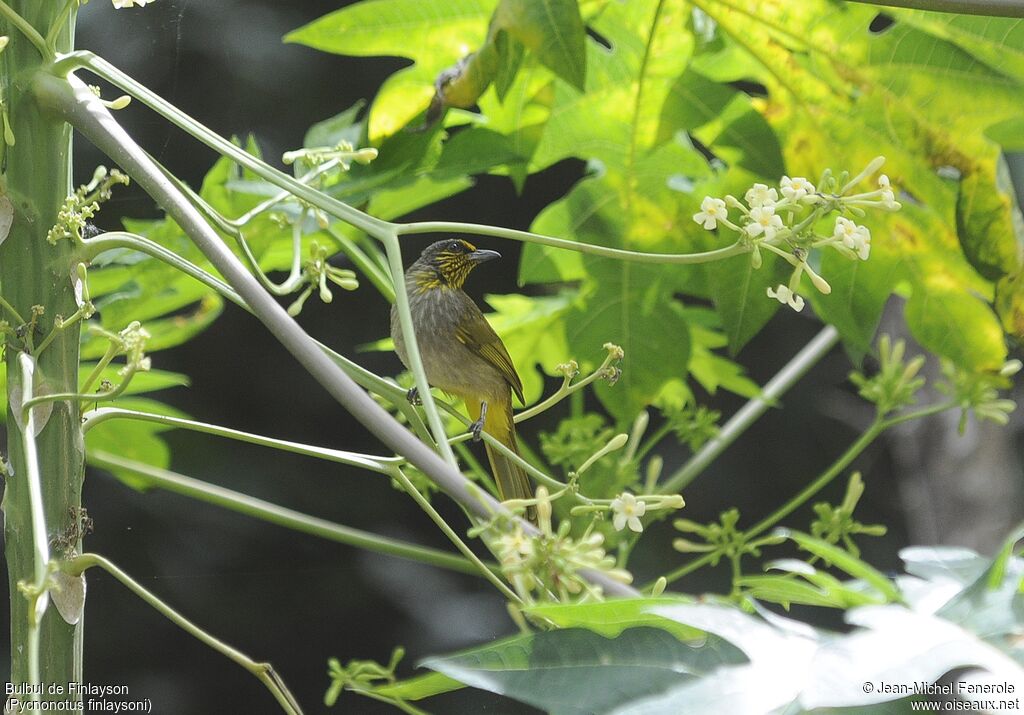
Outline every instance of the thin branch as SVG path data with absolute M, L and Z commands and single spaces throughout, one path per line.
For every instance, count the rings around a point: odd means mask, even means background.
M 1019 0 L 847 0 L 854 2 L 885 7 L 893 7 L 973 15 L 1008 17 L 1019 18 L 1024 17 L 1024 3 Z
M 406 345 L 406 351 L 412 373 L 421 398 L 423 409 L 427 416 L 427 420 L 441 455 L 453 468 L 457 468 L 458 464 L 448 440 L 447 433 L 428 382 L 413 323 L 407 289 L 405 283 L 400 246 L 397 237 L 393 234 L 382 238 L 389 263 L 395 295 L 395 304 Z
M 291 715 L 301 715 L 302 709 L 294 697 L 277 674 L 270 663 L 256 661 L 202 629 L 133 579 L 111 562 L 98 554 L 87 553 L 62 563 L 61 570 L 76 578 L 91 567 L 98 567 L 109 573 L 144 601 L 176 625 L 207 646 L 228 658 L 252 674 L 265 685 L 274 696 L 285 712 Z
M 471 223 L 435 221 L 395 224 L 396 233 L 400 235 L 431 233 L 457 233 L 490 236 L 532 243 L 630 262 L 662 264 L 698 264 L 721 260 L 734 256 L 749 253 L 750 249 L 739 242 L 723 248 L 705 252 L 680 254 L 669 254 L 640 252 L 585 243 L 524 231 Z
M 539 244 L 632 262 L 667 264 L 693 264 L 714 261 L 749 252 L 749 248 L 740 242 L 714 251 L 686 254 L 666 254 L 639 252 L 593 245 L 527 232 L 470 223 L 448 222 L 418 222 L 406 224 L 393 223 L 376 218 L 306 185 L 260 160 L 217 134 L 117 68 L 91 52 L 79 51 L 62 56 L 54 65 L 55 74 L 65 74 L 79 68 L 85 68 L 130 94 L 181 129 L 219 153 L 230 158 L 262 178 L 331 215 L 380 240 L 384 240 L 391 234 L 402 235 L 420 233 L 453 232 L 491 236 Z
M 83 250 L 82 257 L 90 261 L 102 252 L 118 248 L 133 250 L 143 253 L 164 262 L 198 281 L 244 309 L 248 308 L 243 299 L 228 285 L 216 277 L 170 250 L 147 238 L 136 234 L 120 231 L 112 231 L 82 241 Z
M 180 428 L 289 452 L 365 469 L 379 474 L 392 475 L 393 465 L 401 458 L 393 457 L 380 457 L 309 445 L 257 435 L 216 425 L 170 416 L 118 408 L 100 408 L 86 413 L 83 420 L 82 429 L 85 433 L 100 424 L 113 419 L 126 419 L 150 422 L 176 428 Z
M 50 58 L 53 56 L 47 45 L 46 41 L 41 34 L 18 13 L 11 8 L 7 3 L 0 0 L 0 16 L 7 20 L 11 25 L 30 41 L 44 59 Z
M 144 480 L 147 484 L 191 498 L 212 504 L 300 532 L 374 552 L 399 557 L 472 575 L 479 575 L 476 566 L 455 554 L 378 535 L 307 515 L 266 501 L 180 474 L 101 451 L 96 451 L 89 454 L 89 464 L 110 471 L 126 471 Z
M 64 79 L 42 73 L 35 76 L 34 89 L 38 99 L 65 119 L 121 166 L 156 200 L 191 238 L 224 278 L 249 305 L 253 312 L 324 388 L 333 397 L 393 451 L 405 457 L 451 496 L 480 518 L 491 519 L 497 513 L 515 519 L 497 500 L 483 493 L 468 479 L 402 426 L 338 367 L 266 291 L 227 248 L 186 198 L 182 196 L 116 121 L 85 84 L 73 76 Z M 633 596 L 638 592 L 599 573 L 590 573 L 588 578 L 610 595 Z M 234 153 L 235 147 L 174 109 L 178 119 L 190 133 L 228 147 Z M 321 203 L 324 195 L 289 179 L 288 189 L 294 184 L 298 196 Z M 242 151 L 246 165 L 255 165 L 254 171 L 264 177 L 270 169 Z M 374 219 L 371 223 L 353 216 L 352 224 L 379 232 L 381 223 Z M 145 93 L 148 98 L 156 97 L 144 87 L 131 81 L 128 91 Z M 520 518 L 518 524 L 529 534 L 537 533 L 535 527 Z M 355 210 L 337 201 L 348 215 Z M 124 84 L 123 76 L 115 71 L 113 76 Z M 100 68 L 110 67 L 98 60 Z
M 467 560 L 476 565 L 480 573 L 490 582 L 511 602 L 521 604 L 521 600 L 505 583 L 501 581 L 500 577 L 477 556 L 419 491 L 399 467 L 393 467 L 392 475 L 420 507 L 434 522 L 464 556 Z

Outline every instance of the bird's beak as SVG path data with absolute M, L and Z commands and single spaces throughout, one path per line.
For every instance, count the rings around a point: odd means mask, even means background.
M 500 253 L 492 250 L 476 250 L 468 254 L 468 258 L 475 264 L 483 263 L 495 259 L 501 258 Z

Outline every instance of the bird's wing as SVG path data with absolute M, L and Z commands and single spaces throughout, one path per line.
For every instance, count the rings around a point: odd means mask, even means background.
M 525 405 L 522 384 L 506 348 L 500 338 L 494 331 L 478 309 L 471 319 L 463 321 L 457 331 L 457 338 L 473 352 L 498 369 L 515 393 L 521 403 Z

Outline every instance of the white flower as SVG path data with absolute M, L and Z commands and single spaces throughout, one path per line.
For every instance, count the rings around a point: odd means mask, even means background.
M 838 217 L 835 225 L 834 238 L 839 239 L 845 247 L 855 252 L 861 260 L 867 260 L 870 252 L 870 232 L 866 227 L 857 225 L 852 221 L 842 217 Z
M 533 550 L 533 541 L 518 526 L 516 528 L 504 534 L 498 539 L 499 549 L 501 556 L 503 562 L 514 562 L 523 557 L 527 557 L 531 555 Z
M 886 208 L 895 209 L 901 208 L 900 206 L 895 200 L 895 196 L 890 184 L 889 178 L 885 174 L 881 174 L 878 180 L 879 189 L 881 190 L 881 199 Z
M 774 214 L 774 205 L 766 205 L 768 204 L 751 209 L 750 214 L 751 222 L 744 228 L 751 237 L 755 237 L 764 234 L 764 238 L 768 240 L 772 240 L 779 229 L 783 228 L 782 218 Z
M 804 306 L 805 303 L 803 298 L 797 294 L 791 291 L 789 287 L 783 284 L 779 284 L 775 289 L 771 288 L 767 288 L 767 295 L 779 301 L 780 303 L 789 305 L 795 311 L 800 312 Z
M 701 206 L 701 211 L 693 215 L 694 221 L 703 225 L 703 228 L 710 230 L 717 228 L 717 222 L 727 219 L 727 211 L 724 200 L 707 196 L 703 200 Z
M 781 181 L 781 192 L 784 197 L 793 201 L 798 201 L 809 197 L 814 200 L 815 188 L 812 183 L 805 178 L 801 177 L 792 177 L 784 176 Z
M 112 0 L 113 6 L 116 9 L 124 9 L 133 7 L 137 5 L 141 7 L 147 4 L 156 1 L 154 0 Z
M 778 200 L 778 193 L 775 188 L 771 188 L 764 184 L 756 183 L 745 193 L 745 200 L 751 208 L 761 207 L 765 206 L 769 207 L 773 207 Z
M 611 502 L 611 508 L 613 515 L 613 525 L 616 530 L 620 531 L 627 526 L 633 531 L 639 533 L 644 529 L 640 519 L 646 512 L 646 504 L 642 501 L 638 501 L 635 496 L 628 492 L 624 492 Z

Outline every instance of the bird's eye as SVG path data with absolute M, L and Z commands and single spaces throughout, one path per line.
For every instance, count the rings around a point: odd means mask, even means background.
M 458 241 L 452 241 L 449 245 L 449 250 L 452 252 L 458 253 L 462 251 L 462 244 Z

